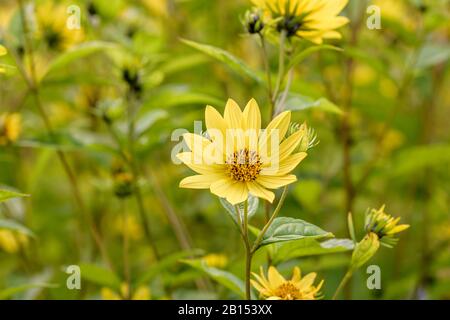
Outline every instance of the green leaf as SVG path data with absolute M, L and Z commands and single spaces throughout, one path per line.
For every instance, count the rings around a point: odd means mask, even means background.
M 140 116 L 136 123 L 136 137 L 140 137 L 145 134 L 148 130 L 150 130 L 154 123 L 155 123 L 159 120 L 167 118 L 169 114 L 168 113 L 167 111 L 159 109 L 155 109 L 157 110 L 151 110 Z
M 310 109 L 316 109 L 340 115 L 344 112 L 337 106 L 333 103 L 327 99 L 323 97 L 317 99 L 299 94 L 289 94 L 288 98 L 286 102 L 286 110 L 299 111 Z
M 59 286 L 55 284 L 41 283 L 35 283 L 33 284 L 26 284 L 14 287 L 7 288 L 0 291 L 0 300 L 4 300 L 13 298 L 13 296 L 19 293 L 35 288 L 55 288 Z
M 272 256 L 273 262 L 274 264 L 278 264 L 288 260 L 302 257 L 320 255 L 338 253 L 350 251 L 354 249 L 354 244 L 352 240 L 348 239 L 332 239 L 320 242 L 315 239 L 307 238 L 303 238 L 303 239 L 292 241 L 285 243 L 279 243 L 274 245 L 274 252 Z
M 188 251 L 176 252 L 165 257 L 158 262 L 148 268 L 145 272 L 139 279 L 138 283 L 146 283 L 151 280 L 162 272 L 172 267 L 178 263 L 183 259 L 201 254 L 203 253 L 203 250 L 190 250 Z
M 29 195 L 15 192 L 8 190 L 0 189 L 0 203 L 5 201 L 9 199 L 20 197 L 29 197 Z
M 62 54 L 55 59 L 51 62 L 44 77 L 44 78 L 54 71 L 61 68 L 66 66 L 74 61 L 88 56 L 97 52 L 106 50 L 112 50 L 118 47 L 112 43 L 105 42 L 101 41 L 93 41 L 89 42 L 83 43 L 73 48 Z
M 321 45 L 309 47 L 294 56 L 289 63 L 288 67 L 285 69 L 288 70 L 294 67 L 300 63 L 313 53 L 323 50 L 332 50 L 342 52 L 343 50 L 344 49 L 334 46 L 324 44 L 326 45 Z
M 408 176 L 417 172 L 419 172 L 426 168 L 434 168 L 448 165 L 450 162 L 450 146 L 443 144 L 435 144 L 431 145 L 417 146 L 402 150 L 394 159 L 392 162 L 392 166 L 390 170 L 390 174 L 395 177 L 402 176 Z
M 194 260 L 187 260 L 181 261 L 196 269 L 205 273 L 215 281 L 227 288 L 231 291 L 237 294 L 242 298 L 245 298 L 245 286 L 242 280 L 241 280 L 233 274 L 229 272 L 212 267 L 207 266 L 205 262 L 201 260 L 198 259 Z
M 280 217 L 275 219 L 269 227 L 264 235 L 262 240 L 259 246 L 262 246 L 273 243 L 288 241 L 306 238 L 315 239 L 321 239 L 326 238 L 333 237 L 332 233 L 325 231 L 318 227 L 312 224 L 302 220 L 289 217 Z
M 227 51 L 210 45 L 202 44 L 192 41 L 184 39 L 180 40 L 187 45 L 208 55 L 229 66 L 233 70 L 239 74 L 250 78 L 259 83 L 262 83 L 263 81 L 256 73 L 247 66 L 245 62 L 236 57 Z
M 29 229 L 21 224 L 13 220 L 9 219 L 0 219 L 0 229 L 6 229 L 14 231 L 27 235 L 31 237 L 35 237 L 34 233 Z
M 91 264 L 81 264 L 80 267 L 81 273 L 81 277 L 86 280 L 95 284 L 117 290 L 120 290 L 121 281 L 120 280 L 115 273 L 106 268 Z
M 248 202 L 248 222 L 255 215 L 258 208 L 259 200 L 258 198 L 251 195 L 249 195 Z M 236 225 L 238 225 L 238 221 L 236 212 L 236 208 L 224 198 L 219 198 L 220 202 L 230 216 L 233 220 Z M 241 204 L 236 205 L 240 213 L 240 218 L 242 223 L 244 220 L 244 203 L 239 203 Z
M 416 67 L 418 69 L 422 69 L 443 63 L 450 58 L 450 46 L 445 44 L 428 44 L 423 47 L 421 51 L 417 60 Z

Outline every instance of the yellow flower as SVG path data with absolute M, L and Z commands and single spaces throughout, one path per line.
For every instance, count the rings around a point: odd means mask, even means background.
M 269 300 L 316 300 L 320 295 L 319 291 L 323 284 L 323 280 L 316 286 L 313 285 L 316 277 L 316 273 L 310 273 L 302 278 L 300 269 L 297 267 L 294 268 L 292 278 L 288 281 L 279 273 L 275 267 L 269 266 L 267 279 L 261 266 L 260 275 L 253 273 L 256 280 L 251 280 L 252 285 L 258 290 L 262 298 Z
M 38 27 L 37 34 L 51 50 L 63 51 L 80 42 L 83 40 L 84 36 L 82 29 L 70 29 L 66 26 L 68 15 L 67 11 L 67 6 L 60 4 L 56 5 L 50 0 L 36 6 L 36 18 Z
M 22 247 L 26 247 L 28 244 L 28 237 L 24 234 L 5 229 L 0 229 L 0 249 L 8 253 L 17 253 L 20 249 Z
M 285 138 L 290 122 L 291 114 L 288 110 L 280 114 L 272 120 L 265 130 L 261 130 L 261 116 L 258 104 L 254 99 L 250 99 L 243 112 L 235 101 L 229 99 L 225 107 L 223 118 L 217 110 L 210 106 L 206 106 L 205 117 L 207 132 L 207 137 L 189 133 L 183 135 L 184 140 L 191 151 L 177 154 L 178 159 L 199 174 L 182 179 L 179 187 L 197 189 L 208 189 L 217 196 L 224 198 L 233 205 L 243 202 L 248 199 L 249 194 L 273 202 L 275 195 L 267 189 L 277 189 L 297 181 L 296 175 L 288 174 L 308 155 L 304 152 L 294 152 L 302 140 L 304 132 L 300 130 Z
M 209 254 L 202 257 L 202 259 L 209 267 L 224 268 L 228 263 L 228 259 L 226 255 L 224 254 Z
M 349 22 L 348 18 L 338 15 L 344 8 L 347 4 L 349 0 L 252 0 L 253 4 L 265 12 L 265 16 L 274 19 L 278 31 L 284 30 L 288 37 L 295 36 L 306 39 L 317 44 L 321 44 L 324 39 L 341 39 L 341 34 L 334 30 L 343 26 Z
M 10 143 L 15 142 L 18 138 L 20 134 L 21 130 L 21 118 L 20 114 L 16 113 L 7 113 L 0 115 L 0 145 L 6 145 Z
M 7 53 L 7 51 L 5 47 L 1 45 L 0 46 L 0 57 L 6 55 Z M 0 64 L 0 74 L 4 73 L 5 71 L 5 70 Z
M 123 282 L 120 289 L 120 293 L 118 293 L 109 288 L 102 288 L 101 291 L 101 296 L 103 300 L 125 300 L 129 295 L 129 288 L 127 284 Z M 134 292 L 131 296 L 131 300 L 150 300 L 151 298 L 151 294 L 150 289 L 146 286 L 139 286 Z
M 367 233 L 373 233 L 377 235 L 383 245 L 390 247 L 397 242 L 397 239 L 393 237 L 398 233 L 410 227 L 406 224 L 399 225 L 400 217 L 395 218 L 388 214 L 384 212 L 385 206 L 384 204 L 379 210 L 372 209 L 366 214 L 365 223 L 365 229 Z

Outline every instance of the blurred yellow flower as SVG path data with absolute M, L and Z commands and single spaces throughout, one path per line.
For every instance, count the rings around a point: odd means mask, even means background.
M 56 4 L 52 1 L 47 1 L 36 6 L 36 17 L 38 29 L 37 32 L 40 39 L 52 50 L 63 51 L 80 42 L 84 39 L 84 33 L 81 28 L 79 29 L 69 29 L 66 24 L 68 16 L 67 11 L 67 6 L 60 4 Z
M 396 234 L 409 228 L 409 225 L 405 224 L 398 224 L 400 217 L 395 218 L 388 214 L 384 212 L 385 208 L 384 204 L 379 210 L 371 209 L 366 216 L 365 221 L 365 229 L 367 233 L 373 233 L 377 235 L 380 240 L 384 245 L 391 246 L 397 242 L 397 239 L 394 238 L 395 234 Z
M 0 116 L 0 145 L 6 145 L 16 141 L 21 133 L 21 118 L 20 114 L 16 113 L 5 113 Z
M 1 45 L 0 46 L 0 57 L 6 55 L 7 53 L 7 51 L 5 47 Z M 4 73 L 5 71 L 5 70 L 0 64 L 0 74 Z
M 261 130 L 261 116 L 258 104 L 254 99 L 250 99 L 243 112 L 234 100 L 229 99 L 225 107 L 223 118 L 214 107 L 207 106 L 205 113 L 205 118 L 207 130 L 207 137 L 189 133 L 183 135 L 184 140 L 191 151 L 177 154 L 178 159 L 199 174 L 182 179 L 179 187 L 197 189 L 208 189 L 217 196 L 224 198 L 233 205 L 243 202 L 248 199 L 249 194 L 273 202 L 275 194 L 267 189 L 277 189 L 297 181 L 296 175 L 288 174 L 308 155 L 304 152 L 293 153 L 301 142 L 304 132 L 300 129 L 285 139 L 290 123 L 291 115 L 290 111 L 285 111 L 273 119 L 264 131 Z
M 22 248 L 27 246 L 28 244 L 28 237 L 24 234 L 5 229 L 0 229 L 0 248 L 4 251 L 11 254 L 16 253 Z
M 266 17 L 273 19 L 278 31 L 284 30 L 288 37 L 295 36 L 306 39 L 317 44 L 321 44 L 324 39 L 341 39 L 341 34 L 334 30 L 345 25 L 349 22 L 348 18 L 338 15 L 344 8 L 347 4 L 349 0 L 335 0 L 331 1 L 327 0 L 252 0 L 253 4 L 264 11 Z
M 251 280 L 252 285 L 259 291 L 261 297 L 267 300 L 316 300 L 320 295 L 319 291 L 323 284 L 323 280 L 316 286 L 313 285 L 316 278 L 316 273 L 310 273 L 302 278 L 300 269 L 297 267 L 294 268 L 292 278 L 288 281 L 279 273 L 275 267 L 270 266 L 268 272 L 267 279 L 261 266 L 260 275 L 253 273 L 253 275 L 256 280 Z
M 202 257 L 202 259 L 209 267 L 224 268 L 228 263 L 228 257 L 224 254 L 216 254 L 212 253 L 214 254 L 209 254 Z
M 129 295 L 129 286 L 125 283 L 121 283 L 120 293 L 118 293 L 113 290 L 109 288 L 101 288 L 101 296 L 103 300 L 126 300 Z M 151 300 L 151 294 L 150 289 L 146 286 L 139 286 L 133 293 L 130 298 L 132 300 Z
M 134 215 L 128 214 L 126 216 L 126 222 L 124 225 L 124 221 L 123 217 L 118 216 L 115 221 L 114 224 L 114 229 L 118 234 L 123 235 L 126 230 L 127 234 L 131 240 L 138 240 L 142 239 L 143 235 L 142 227 L 141 226 L 138 220 Z

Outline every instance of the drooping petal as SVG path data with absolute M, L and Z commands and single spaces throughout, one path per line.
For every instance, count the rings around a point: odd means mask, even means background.
M 297 181 L 297 179 L 295 175 L 287 175 L 283 176 L 259 176 L 256 180 L 257 183 L 266 188 L 271 189 L 277 189 L 284 186 L 288 185 Z
M 248 197 L 248 192 L 249 192 L 245 182 L 237 182 L 231 187 L 229 189 L 226 196 L 227 201 L 234 205 L 244 202 Z
M 272 203 L 275 197 L 274 193 L 266 189 L 256 182 L 247 182 L 247 186 L 249 190 L 250 194 L 251 194 L 256 197 L 264 199 Z

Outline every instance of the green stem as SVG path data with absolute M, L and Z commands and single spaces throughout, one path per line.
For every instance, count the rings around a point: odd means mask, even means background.
M 353 273 L 351 269 L 349 269 L 346 273 L 344 277 L 340 283 L 333 296 L 332 300 L 336 300 L 338 295 L 342 289 L 346 286 L 347 282 L 351 279 Z
M 275 210 L 269 220 L 265 225 L 261 231 L 256 239 L 252 248 L 251 251 L 252 254 L 256 252 L 257 248 L 258 249 L 263 237 L 272 223 L 279 213 L 287 195 L 288 186 L 285 186 L 283 190 L 282 194 Z
M 267 52 L 266 44 L 264 36 L 261 34 L 259 34 L 261 42 L 262 53 L 264 65 L 266 73 L 268 97 L 271 105 L 270 117 L 271 119 L 275 108 L 275 102 L 273 99 L 273 95 L 272 80 L 270 68 L 269 60 Z
M 244 231 L 244 241 L 246 252 L 246 259 L 245 276 L 246 298 L 247 300 L 251 300 L 251 289 L 250 282 L 251 270 L 252 258 L 253 254 L 251 251 L 249 239 L 248 228 L 248 201 L 247 199 L 244 203 L 244 223 L 243 227 Z
M 41 101 L 40 92 L 35 69 L 34 58 L 34 51 L 32 41 L 29 35 L 29 30 L 23 0 L 18 0 L 19 9 L 24 36 L 25 49 L 29 58 L 29 68 L 30 76 L 28 76 L 26 70 L 20 67 L 21 73 L 35 101 L 35 104 L 43 121 L 48 134 L 55 141 L 55 134 L 48 116 Z M 69 180 L 75 200 L 80 211 L 84 223 L 88 225 L 92 236 L 99 249 L 101 255 L 106 264 L 113 270 L 113 266 L 110 260 L 99 231 L 98 231 L 92 218 L 88 213 L 85 207 L 81 194 L 77 179 L 75 174 L 71 168 L 64 152 L 57 150 L 57 155 Z M 20 65 L 19 60 L 17 65 Z
M 139 180 L 140 174 L 137 163 L 136 158 L 134 139 L 135 135 L 135 115 L 136 111 L 135 104 L 135 99 L 134 95 L 130 93 L 128 97 L 129 104 L 128 109 L 128 138 L 129 152 L 130 156 L 129 163 L 133 178 L 132 182 L 133 184 L 134 193 L 137 203 L 140 216 L 143 226 L 145 235 L 152 249 L 155 259 L 159 261 L 160 255 L 156 245 L 152 234 L 150 229 L 146 212 L 143 200 L 142 191 L 139 185 Z
M 285 50 L 286 32 L 286 31 L 282 30 L 280 34 L 280 38 L 279 59 L 279 64 L 277 80 L 275 89 L 272 96 L 272 104 L 271 117 L 273 117 L 276 110 L 275 105 L 279 91 L 280 90 L 283 78 L 285 65 L 284 67 Z

